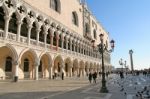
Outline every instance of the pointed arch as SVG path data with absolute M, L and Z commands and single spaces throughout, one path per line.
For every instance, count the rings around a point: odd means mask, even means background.
M 17 34 L 17 21 L 18 21 L 16 13 L 13 13 L 9 22 L 9 27 L 8 31 L 12 33 Z
M 27 18 L 24 18 L 22 22 L 21 29 L 21 31 L 20 35 L 26 37 L 27 37 L 28 33 L 28 25 Z
M 30 34 L 31 39 L 37 40 L 36 39 L 37 27 L 37 26 L 36 22 L 33 22 L 31 32 L 31 36 Z

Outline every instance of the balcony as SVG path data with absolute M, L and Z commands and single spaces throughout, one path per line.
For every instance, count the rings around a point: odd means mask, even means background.
M 28 38 L 26 37 L 20 36 L 20 38 L 19 43 L 25 46 L 30 46 L 30 48 L 39 48 L 43 50 L 44 49 L 45 49 L 52 52 L 53 51 L 54 53 L 58 53 L 62 55 L 66 55 L 70 57 L 71 55 L 71 57 L 75 57 L 79 59 L 79 58 L 83 59 L 87 59 L 96 61 L 100 61 L 98 60 L 100 59 L 96 58 L 86 55 L 80 53 L 65 49 L 58 47 L 57 49 L 56 46 L 51 46 L 50 44 L 46 44 L 45 46 L 44 42 L 40 42 L 40 40 L 37 45 L 37 41 L 33 39 L 30 39 L 30 45 L 26 45 L 28 44 Z M 7 40 L 4 41 L 4 31 L 0 30 L 0 40 L 4 42 L 8 42 L 9 40 L 9 43 L 14 44 L 14 45 L 18 43 L 17 39 L 17 35 L 13 33 L 8 32 L 8 35 Z

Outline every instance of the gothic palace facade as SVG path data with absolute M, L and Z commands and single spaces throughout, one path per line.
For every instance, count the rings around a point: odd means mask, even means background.
M 90 72 L 101 72 L 101 54 L 97 52 L 93 51 L 91 40 L 94 39 L 96 44 L 100 43 L 99 36 L 100 32 L 104 34 L 104 42 L 106 46 L 110 47 L 109 43 L 109 35 L 104 29 L 101 25 L 91 13 L 87 7 L 85 3 L 82 3 L 78 0 L 43 0 L 26 0 L 0 0 L 0 80 L 11 79 L 17 78 L 18 79 L 36 79 L 34 80 L 43 79 L 51 79 L 54 73 L 60 74 L 63 72 L 65 77 L 74 77 L 78 75 L 81 77 L 84 76 Z M 110 53 L 104 52 L 105 70 L 107 71 L 111 71 L 110 57 Z

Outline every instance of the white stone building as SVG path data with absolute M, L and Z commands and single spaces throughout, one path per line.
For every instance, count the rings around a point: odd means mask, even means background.
M 39 78 L 46 79 L 51 79 L 56 72 L 58 75 L 64 73 L 64 76 L 69 77 L 80 76 L 84 76 L 90 72 L 97 72 L 101 71 L 101 57 L 100 53 L 93 51 L 91 40 L 95 39 L 96 44 L 100 43 L 99 36 L 100 32 L 104 34 L 104 42 L 106 46 L 110 47 L 109 43 L 109 35 L 91 13 L 91 12 L 84 3 L 82 3 L 78 0 L 0 0 L 0 80 L 7 79 L 15 79 L 13 78 L 22 79 L 33 79 L 38 80 Z M 105 60 L 105 65 L 106 71 L 111 71 L 110 57 L 109 53 L 105 52 L 104 56 Z

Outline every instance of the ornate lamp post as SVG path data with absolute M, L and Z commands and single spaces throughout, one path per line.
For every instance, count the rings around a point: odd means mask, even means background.
M 107 48 L 103 43 L 103 36 L 105 35 L 101 34 L 100 35 L 99 34 L 101 43 L 97 46 L 98 48 L 98 50 L 97 51 L 101 54 L 102 58 L 101 62 L 102 60 L 102 85 L 100 91 L 100 92 L 104 93 L 108 93 L 108 90 L 106 86 L 105 73 L 104 59 L 104 56 L 103 55 L 105 51 L 112 52 L 114 48 L 114 45 L 115 41 L 113 40 L 111 40 L 110 44 L 111 42 L 111 47 L 112 49 L 111 50 L 107 50 Z M 92 40 L 93 46 L 94 49 L 94 44 L 95 40 Z

